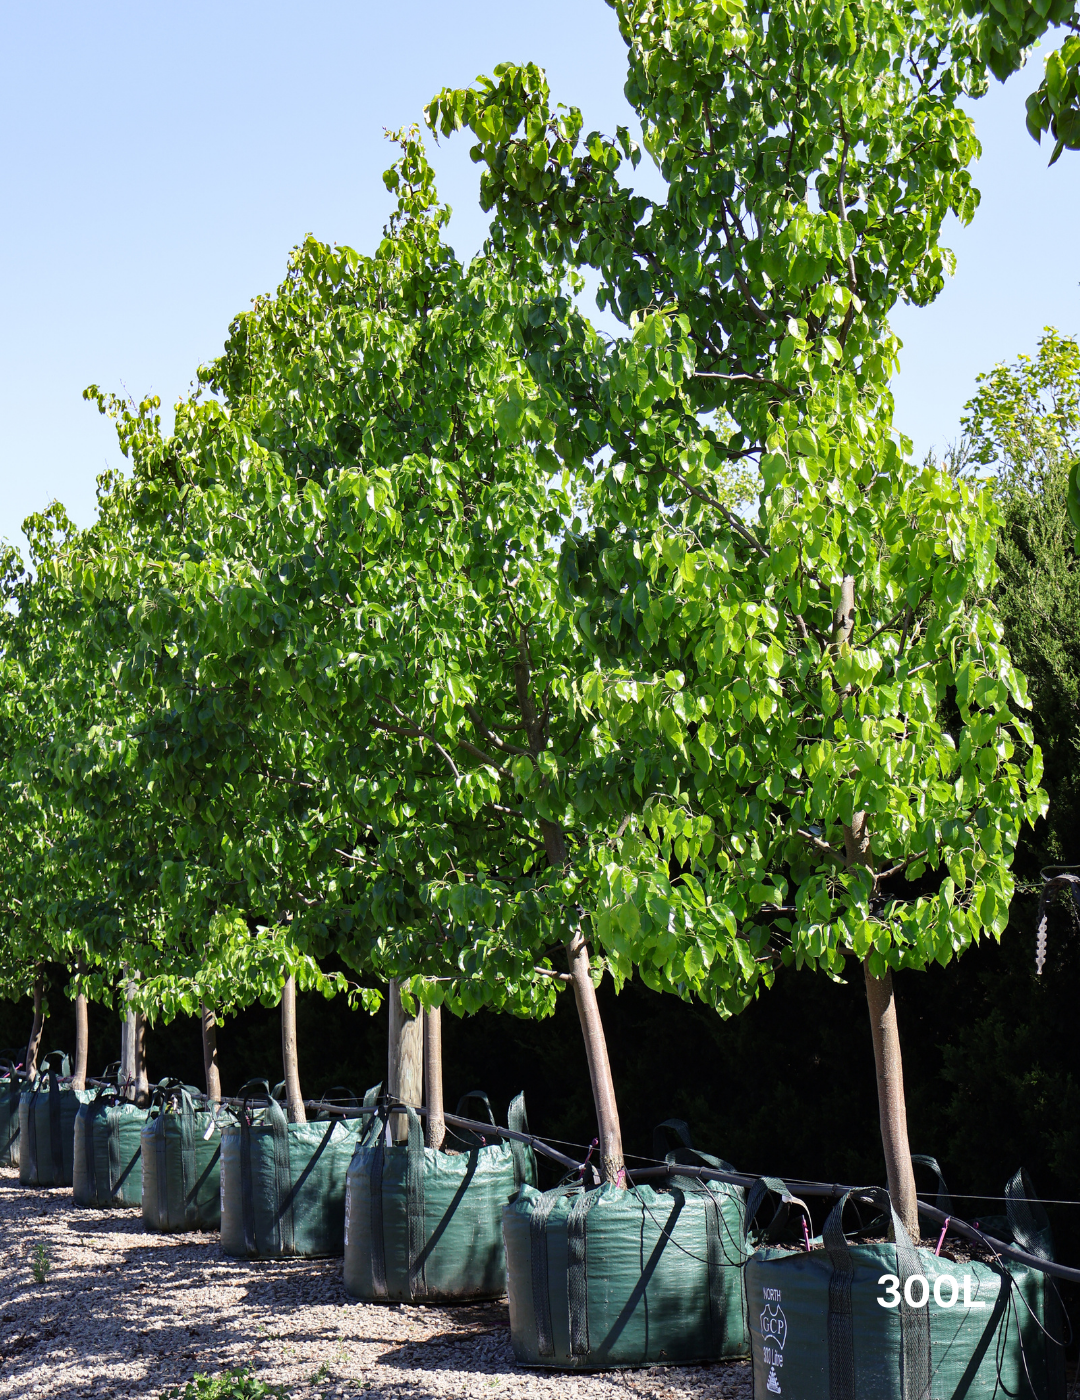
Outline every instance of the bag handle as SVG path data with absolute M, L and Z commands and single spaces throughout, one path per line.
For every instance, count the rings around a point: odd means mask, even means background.
M 382 1081 L 366 1090 L 363 1099 L 363 1107 L 370 1108 L 375 1106 L 382 1092 L 383 1086 Z
M 792 1204 L 803 1210 L 807 1222 L 811 1220 L 810 1212 L 804 1201 L 794 1195 L 780 1178 L 762 1177 L 755 1181 L 748 1194 L 743 1224 L 743 1249 L 747 1250 L 750 1232 L 755 1221 L 759 1210 L 766 1197 L 771 1194 L 779 1196 L 779 1203 L 768 1226 L 760 1233 L 759 1240 L 767 1243 L 775 1240 L 786 1223 Z
M 1009 1226 L 1015 1241 L 1023 1250 L 1047 1261 L 1053 1261 L 1054 1254 L 1052 1230 L 1045 1209 L 1035 1195 L 1030 1178 L 1024 1168 L 1020 1168 L 1006 1185 L 1006 1209 Z
M 668 1148 L 668 1140 L 665 1134 L 667 1129 L 675 1135 L 686 1150 L 693 1150 L 693 1144 L 688 1123 L 684 1120 L 673 1118 L 669 1118 L 655 1126 L 653 1132 L 653 1157 L 658 1161 L 668 1161 L 671 1155 Z
M 536 1185 L 536 1168 L 535 1153 L 532 1145 L 511 1139 L 510 1144 L 514 1165 L 515 1186 L 519 1190 L 524 1184 Z M 524 1093 L 520 1092 L 510 1103 L 507 1116 L 507 1126 L 511 1131 L 529 1134 L 529 1130 Z
M 937 1192 L 935 1202 L 936 1208 L 947 1215 L 953 1215 L 953 1203 L 938 1162 L 933 1156 L 925 1154 L 913 1154 L 910 1155 L 912 1164 L 926 1167 L 935 1175 L 937 1182 Z
M 64 1052 L 55 1050 L 45 1056 L 41 1063 L 41 1073 L 48 1072 L 54 1074 L 59 1078 L 69 1077 L 71 1073 L 69 1056 Z M 57 1072 L 50 1062 L 58 1057 L 60 1061 L 60 1067 Z
M 463 1106 L 470 1100 L 476 1100 L 482 1103 L 486 1111 L 488 1120 L 493 1127 L 498 1126 L 487 1094 L 483 1091 L 473 1090 L 462 1095 L 458 1102 L 456 1115 L 462 1117 L 466 1116 L 462 1113 Z

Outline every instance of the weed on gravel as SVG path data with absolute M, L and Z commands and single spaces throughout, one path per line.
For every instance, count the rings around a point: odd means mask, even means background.
M 182 1389 L 175 1387 L 162 1392 L 160 1400 L 271 1400 L 292 1400 L 289 1392 L 284 1386 L 268 1386 L 253 1375 L 249 1367 L 242 1367 L 213 1377 L 199 1373 Z

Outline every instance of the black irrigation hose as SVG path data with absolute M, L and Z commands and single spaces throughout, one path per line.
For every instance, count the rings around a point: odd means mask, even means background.
M 919 1212 L 938 1224 L 950 1223 L 955 1233 L 972 1242 L 984 1244 L 1001 1256 L 1043 1273 L 1075 1283 L 1080 1283 L 1080 1270 L 1040 1258 L 985 1234 L 961 1220 L 919 1200 Z M 444 1123 L 481 1135 L 526 1143 L 536 1151 L 574 1172 L 581 1172 L 585 1165 L 556 1150 L 538 1137 L 444 1112 Z M 716 1180 L 748 1189 L 759 1179 L 755 1176 L 705 1167 L 661 1165 L 627 1170 L 627 1178 L 632 1182 L 675 1175 L 690 1176 L 703 1180 Z M 404 1111 L 405 1104 L 386 1102 L 380 1106 L 338 1106 L 317 1101 L 305 1101 L 306 1106 L 324 1111 L 331 1110 L 346 1119 L 366 1116 L 375 1113 Z M 836 1199 L 850 1192 L 858 1198 L 859 1189 L 836 1183 L 798 1181 L 793 1183 L 802 1194 Z M 218 1100 L 222 1105 L 237 1106 L 250 1101 L 233 1098 Z M 413 1109 L 420 1117 L 427 1117 L 428 1109 L 422 1107 Z
M 954 1232 L 972 1242 L 986 1245 L 1003 1258 L 1009 1259 L 1041 1272 L 1076 1283 L 1080 1283 L 1080 1270 L 1046 1260 L 985 1234 L 953 1215 L 949 1215 L 920 1200 L 918 1206 L 919 1212 L 939 1224 L 949 1222 Z M 666 1176 L 674 1174 L 716 1180 L 749 1188 L 758 1178 L 739 1173 L 721 1171 L 716 1169 L 686 1166 L 665 1167 L 636 1170 L 632 1176 L 637 1179 Z M 799 1182 L 797 1186 L 800 1194 L 836 1198 L 851 1192 L 858 1198 L 859 1189 L 833 1183 Z
M 581 1163 L 551 1147 L 538 1137 L 488 1123 L 444 1113 L 443 1120 L 447 1125 L 461 1128 L 483 1137 L 497 1137 L 504 1140 L 514 1140 L 532 1146 L 534 1150 L 577 1173 L 581 1168 Z M 357 1118 L 378 1113 L 404 1112 L 405 1104 L 395 1101 L 387 1102 L 382 1105 L 366 1107 L 361 1105 L 339 1106 L 318 1101 L 305 1101 L 305 1106 L 323 1111 L 331 1111 L 343 1119 Z M 234 1098 L 217 1101 L 224 1105 L 237 1106 L 251 1101 Z M 413 1111 L 422 1117 L 428 1116 L 428 1109 L 416 1106 Z

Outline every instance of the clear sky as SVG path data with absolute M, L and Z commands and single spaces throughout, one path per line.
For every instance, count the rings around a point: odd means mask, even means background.
M 0 144 L 3 185 L 3 330 L 0 346 L 0 536 L 16 539 L 23 517 L 58 496 L 80 524 L 93 519 L 95 475 L 122 462 L 111 427 L 80 395 L 89 382 L 139 397 L 154 390 L 167 407 L 186 389 L 198 365 L 220 351 L 231 315 L 280 282 L 289 249 L 307 233 L 370 251 L 391 205 L 379 175 L 391 157 L 382 130 L 420 119 L 423 104 L 443 85 L 462 85 L 506 58 L 543 64 L 557 98 L 583 107 L 587 129 L 633 122 L 622 94 L 624 55 L 613 13 L 599 0 L 455 0 L 454 5 L 418 0 L 376 6 L 369 0 L 321 0 L 306 6 L 263 0 L 167 5 L 14 1 L 3 9 L 0 57 Z M 1065 155 L 1053 170 L 1023 129 L 1023 100 L 1042 70 L 1038 60 L 1005 90 L 998 89 L 975 109 L 986 153 L 975 174 L 985 198 L 974 225 L 950 238 L 959 256 L 958 274 L 932 309 L 898 314 L 905 350 L 897 394 L 899 423 L 922 451 L 955 438 L 961 409 L 979 371 L 1033 347 L 1043 324 L 1080 332 L 1080 155 Z M 459 136 L 433 153 L 442 193 L 454 207 L 451 240 L 463 255 L 478 247 L 485 230 L 466 138 Z M 655 181 L 643 163 L 640 184 Z

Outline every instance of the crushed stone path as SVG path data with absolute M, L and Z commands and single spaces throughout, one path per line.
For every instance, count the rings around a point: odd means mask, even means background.
M 544 1373 L 517 1367 L 510 1350 L 508 1311 L 503 1303 L 452 1307 L 360 1304 L 344 1294 L 341 1260 L 238 1261 L 222 1256 L 217 1234 L 156 1235 L 144 1232 L 139 1210 L 96 1211 L 74 1207 L 70 1189 L 40 1190 L 19 1187 L 17 1170 L 0 1169 L 0 1400 L 56 1396 L 71 1400 L 126 1400 L 130 1397 L 157 1397 L 168 1387 L 184 1385 L 197 1372 L 211 1375 L 247 1364 L 267 1385 L 284 1385 L 294 1400 L 473 1397 L 521 1396 L 539 1400 L 752 1400 L 748 1363 L 587 1374 Z M 43 1245 L 51 1265 L 46 1283 L 35 1282 L 32 1266 L 36 1246 Z

